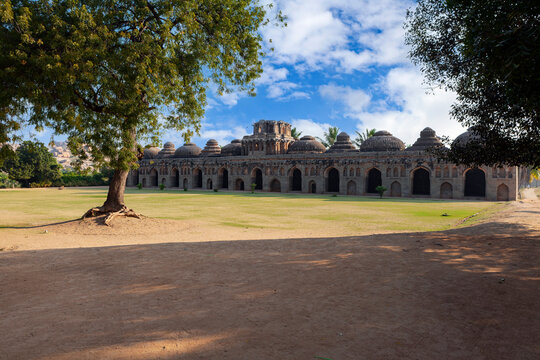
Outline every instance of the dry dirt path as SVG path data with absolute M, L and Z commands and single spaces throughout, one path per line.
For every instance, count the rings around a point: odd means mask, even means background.
M 479 225 L 446 232 L 393 234 L 317 239 L 278 239 L 243 241 L 164 243 L 123 246 L 50 249 L 0 252 L 0 359 L 313 359 L 319 357 L 335 360 L 358 359 L 540 359 L 540 268 L 539 264 L 540 202 L 526 199 L 510 206 L 496 218 Z M 109 230 L 89 225 L 70 224 L 58 225 L 55 231 L 68 234 L 83 225 L 99 242 Z M 128 220 L 127 227 L 137 228 Z

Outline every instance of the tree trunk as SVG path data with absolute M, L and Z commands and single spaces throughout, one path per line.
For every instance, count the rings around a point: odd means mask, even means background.
M 107 198 L 105 202 L 102 207 L 102 212 L 114 212 L 119 211 L 127 209 L 124 202 L 124 197 L 126 182 L 129 172 L 128 170 L 115 170 L 109 186 Z

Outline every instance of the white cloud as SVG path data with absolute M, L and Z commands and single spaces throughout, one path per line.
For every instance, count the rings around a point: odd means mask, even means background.
M 336 101 L 344 103 L 351 112 L 356 113 L 362 111 L 369 105 L 371 98 L 367 93 L 360 89 L 354 89 L 348 86 L 340 86 L 333 84 L 323 85 L 319 87 L 319 93 L 324 97 Z
M 241 139 L 245 135 L 247 135 L 246 129 L 243 127 L 237 126 L 230 129 L 215 129 L 207 130 L 203 128 L 199 137 L 194 138 L 194 142 L 205 144 L 209 139 L 214 139 L 218 141 L 219 145 L 224 146 L 234 139 Z
M 324 132 L 328 130 L 331 125 L 327 123 L 318 123 L 310 119 L 293 119 L 291 122 L 291 126 L 302 132 L 302 136 L 310 135 L 311 136 L 318 137 L 322 138 L 324 136 Z
M 379 130 L 387 130 L 407 143 L 412 144 L 419 136 L 420 131 L 425 127 L 431 127 L 440 135 L 455 137 L 466 130 L 459 123 L 449 117 L 450 106 L 455 100 L 455 94 L 441 89 L 434 89 L 426 94 L 427 89 L 422 83 L 423 76 L 415 69 L 408 67 L 399 67 L 391 70 L 387 75 L 378 85 L 383 94 L 383 100 L 373 104 L 369 107 L 360 107 L 361 101 L 355 102 L 355 96 L 351 95 L 357 93 L 362 94 L 362 90 L 332 85 L 321 86 L 321 95 L 327 98 L 340 101 L 345 107 L 345 115 L 358 121 L 357 127 L 361 132 L 366 128 L 375 128 Z

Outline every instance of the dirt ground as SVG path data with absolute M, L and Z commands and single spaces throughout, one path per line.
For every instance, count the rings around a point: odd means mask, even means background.
M 445 232 L 386 234 L 351 237 L 288 239 L 254 236 L 253 240 L 211 242 L 211 235 L 204 233 L 192 240 L 181 238 L 187 222 L 148 219 L 121 219 L 111 228 L 76 221 L 31 229 L 15 229 L 2 233 L 17 237 L 16 245 L 0 252 L 0 359 L 412 359 L 540 359 L 540 201 L 523 199 L 509 206 L 495 217 L 481 224 Z M 157 231 L 164 234 L 161 241 L 152 235 Z

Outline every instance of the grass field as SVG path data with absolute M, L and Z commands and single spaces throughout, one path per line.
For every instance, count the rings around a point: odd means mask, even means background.
M 196 221 L 201 225 L 230 230 L 236 228 L 240 229 L 307 230 L 321 230 L 326 234 L 345 235 L 391 231 L 424 231 L 443 230 L 457 226 L 473 214 L 479 214 L 466 222 L 469 224 L 492 214 L 504 206 L 499 203 L 479 201 L 456 201 L 425 199 L 409 199 L 339 196 L 304 194 L 276 194 L 262 193 L 173 191 L 127 189 L 126 202 L 128 206 L 147 216 L 157 218 Z M 0 228 L 44 224 L 73 219 L 82 215 L 88 208 L 102 204 L 106 196 L 106 188 L 67 188 L 63 190 L 50 189 L 21 189 L 0 191 Z

